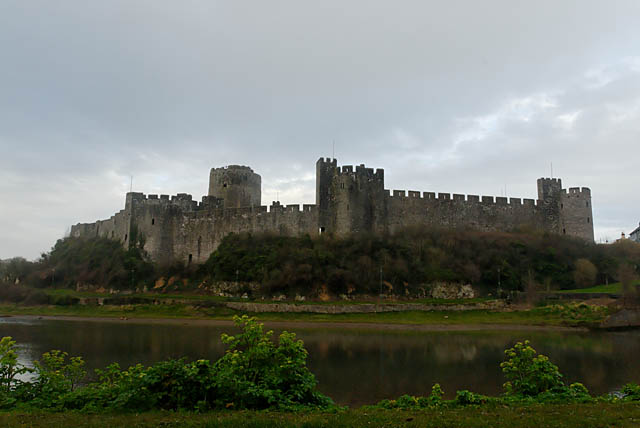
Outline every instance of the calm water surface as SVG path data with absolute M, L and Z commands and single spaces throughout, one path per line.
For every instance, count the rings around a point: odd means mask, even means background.
M 480 332 L 410 332 L 337 329 L 293 328 L 288 329 L 303 339 L 309 352 L 309 366 L 319 381 L 319 389 L 340 404 L 357 405 L 374 403 L 384 398 L 395 398 L 402 394 L 427 395 L 435 382 L 440 383 L 450 398 L 457 389 L 468 389 L 481 393 L 493 395 L 499 394 L 504 380 L 499 367 L 504 349 L 511 346 L 518 340 L 530 339 L 534 348 L 550 357 L 569 382 L 581 381 L 595 394 L 610 392 L 631 381 L 640 383 L 640 331 L 595 333 L 567 332 L 492 331 Z M 102 368 L 115 361 L 124 367 L 138 363 L 150 364 L 168 358 L 217 359 L 225 350 L 219 334 L 235 330 L 230 327 L 170 324 L 135 324 L 123 322 L 40 320 L 30 318 L 0 318 L 0 337 L 9 335 L 18 341 L 21 361 L 28 364 L 48 350 L 59 349 L 74 355 L 83 356 L 89 369 Z

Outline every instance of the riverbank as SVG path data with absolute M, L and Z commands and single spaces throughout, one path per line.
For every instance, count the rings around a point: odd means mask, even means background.
M 412 331 L 416 332 L 459 331 L 553 331 L 579 332 L 589 331 L 583 327 L 573 327 L 549 325 L 503 324 L 405 324 L 351 322 L 267 321 L 259 316 L 260 321 L 268 327 L 282 330 L 295 328 L 310 329 L 322 329 L 326 330 L 337 329 L 389 331 Z M 170 325 L 226 327 L 234 325 L 233 321 L 226 319 L 152 318 L 130 318 L 124 319 L 112 317 L 87 317 L 56 315 L 13 315 L 9 316 L 0 316 L 0 320 L 10 318 L 14 321 L 31 322 L 35 320 L 52 320 L 86 322 L 109 322 L 123 324 Z
M 385 312 L 375 313 L 316 313 L 294 312 L 273 312 L 249 313 L 257 316 L 262 322 L 305 323 L 316 325 L 359 325 L 363 327 L 376 328 L 381 325 L 402 325 L 412 328 L 419 326 L 435 329 L 457 328 L 462 329 L 498 329 L 505 326 L 522 328 L 527 327 L 562 328 L 571 327 L 587 328 L 597 326 L 608 314 L 608 310 L 603 307 L 580 305 L 566 306 L 555 305 L 528 309 L 507 310 L 423 311 Z M 121 321 L 143 320 L 147 322 L 159 322 L 156 320 L 176 320 L 176 322 L 212 321 L 229 320 L 234 314 L 245 313 L 223 306 L 214 306 L 208 307 L 183 304 L 155 305 L 85 306 L 81 305 L 65 306 L 44 306 L 0 305 L 0 316 L 45 316 L 66 317 L 76 319 L 115 319 Z
M 316 427 L 371 427 L 392 426 L 415 427 L 512 427 L 535 428 L 612 427 L 636 427 L 640 425 L 640 406 L 636 403 L 592 403 L 584 404 L 509 406 L 471 406 L 452 409 L 429 409 L 417 411 L 404 411 L 364 408 L 333 412 L 281 412 L 235 411 L 211 412 L 202 414 L 177 412 L 153 412 L 137 414 L 85 414 L 73 412 L 56 413 L 40 412 L 18 412 L 0 413 L 5 428 L 20 428 L 24 427 L 43 428 L 69 426 L 80 428 L 124 427 L 150 428 L 155 427 L 227 427 L 231 428 L 246 427 L 278 427 L 283 428 L 304 426 L 309 428 Z

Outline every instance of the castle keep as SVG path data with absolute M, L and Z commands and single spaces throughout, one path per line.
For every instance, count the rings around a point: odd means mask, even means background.
M 384 188 L 384 170 L 358 166 L 337 166 L 337 159 L 321 158 L 316 162 L 316 204 L 282 206 L 278 201 L 268 207 L 261 205 L 261 177 L 248 167 L 235 165 L 211 169 L 208 195 L 197 203 L 189 194 L 165 195 L 146 195 L 132 191 L 126 195 L 125 208 L 107 220 L 72 226 L 71 237 L 106 237 L 121 241 L 125 247 L 141 243 L 152 259 L 160 262 L 179 260 L 189 263 L 204 263 L 227 234 L 244 232 L 259 233 L 266 232 L 292 236 L 307 234 L 313 236 L 324 233 L 339 235 L 361 232 L 392 233 L 406 227 L 426 227 L 471 228 L 489 231 L 506 231 L 521 227 L 578 237 L 590 241 L 594 239 L 590 190 L 586 187 L 563 189 L 561 179 L 541 178 L 537 180 L 538 200 L 528 199 L 398 190 L 389 191 Z

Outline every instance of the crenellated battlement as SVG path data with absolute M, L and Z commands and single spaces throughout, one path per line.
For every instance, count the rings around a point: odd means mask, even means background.
M 429 192 L 410 191 L 400 190 L 391 190 L 385 189 L 384 194 L 385 196 L 394 200 L 400 200 L 404 199 L 409 200 L 421 200 L 427 202 L 431 201 L 436 202 L 466 203 L 473 204 L 496 205 L 523 206 L 535 207 L 542 204 L 542 201 L 538 200 L 524 198 L 515 198 L 487 196 L 457 194 Z
M 324 164 L 332 166 L 337 168 L 337 159 L 333 158 L 328 158 L 330 157 L 324 158 L 322 157 L 318 159 L 317 164 Z
M 590 188 L 584 187 L 572 187 L 567 190 L 568 189 L 562 189 L 562 195 L 565 197 L 575 197 L 577 198 L 582 197 L 586 197 L 590 198 L 591 196 L 591 192 Z
M 336 172 L 338 176 L 344 176 L 346 175 L 354 177 L 359 177 L 372 178 L 378 180 L 384 180 L 384 170 L 379 168 L 374 170 L 373 168 L 368 168 L 363 164 L 362 164 L 355 167 L 351 165 L 344 165 L 340 167 L 336 167 Z
M 539 183 L 540 181 L 550 183 L 561 185 L 562 181 L 560 178 L 555 178 L 543 177 L 538 179 Z

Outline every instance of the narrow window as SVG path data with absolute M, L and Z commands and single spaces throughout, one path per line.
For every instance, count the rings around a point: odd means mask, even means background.
M 124 241 L 127 241 L 128 236 L 129 235 L 125 234 L 124 239 Z
M 561 209 L 563 209 L 563 204 L 561 204 Z
M 155 220 L 153 217 L 151 223 L 153 225 L 155 224 Z
M 586 202 L 586 207 L 589 207 L 589 202 Z
M 590 219 L 591 218 L 587 217 L 587 223 L 590 223 Z
M 325 232 L 325 227 L 320 227 L 319 229 L 319 233 L 321 234 Z
M 193 255 L 191 254 L 189 254 L 188 259 L 188 264 L 191 264 L 192 262 Z
M 114 236 L 114 231 L 111 231 L 111 238 L 115 237 Z
M 563 229 L 563 234 L 566 234 L 566 229 Z

